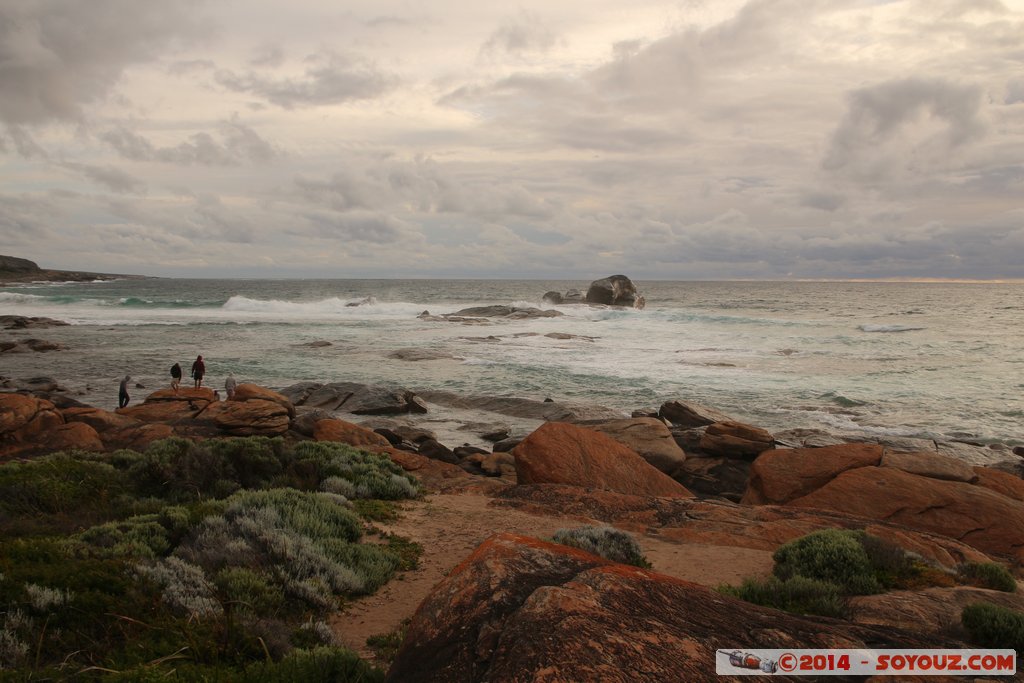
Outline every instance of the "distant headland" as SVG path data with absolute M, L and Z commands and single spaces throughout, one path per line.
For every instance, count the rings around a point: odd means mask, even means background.
M 130 279 L 143 279 L 147 276 L 127 274 L 118 274 L 42 269 L 34 262 L 30 260 L 11 256 L 0 255 L 0 285 L 15 282 L 49 281 L 50 282 L 79 282 L 99 280 Z

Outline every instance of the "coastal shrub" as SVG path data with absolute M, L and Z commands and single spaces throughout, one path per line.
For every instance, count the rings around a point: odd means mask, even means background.
M 295 648 L 310 649 L 324 645 L 333 645 L 335 640 L 334 634 L 329 626 L 326 622 L 310 618 L 296 629 L 291 638 L 291 643 Z
M 265 615 L 275 613 L 283 604 L 283 595 L 275 585 L 273 580 L 265 571 L 235 566 L 229 566 L 220 570 L 214 578 L 214 584 L 222 598 L 225 608 L 239 613 L 255 615 Z
M 845 594 L 861 595 L 879 592 L 882 588 L 867 552 L 861 540 L 863 532 L 832 529 L 826 529 L 809 534 L 784 545 L 777 549 L 773 555 L 775 562 L 773 574 L 784 581 L 795 576 L 799 576 L 835 584 Z
M 294 451 L 294 465 L 297 470 L 312 469 L 319 473 L 317 484 L 330 478 L 340 478 L 348 481 L 354 488 L 351 494 L 338 491 L 347 497 L 387 499 L 391 500 L 416 497 L 420 492 L 418 482 L 393 462 L 387 456 L 365 452 L 344 444 L 329 442 L 303 442 L 296 445 Z
M 144 495 L 152 495 L 174 501 L 185 501 L 208 497 L 225 497 L 239 488 L 230 462 L 213 452 L 208 446 L 178 437 L 172 437 L 152 443 L 141 456 L 131 464 L 128 471 L 139 492 Z
M 971 642 L 983 647 L 1013 649 L 1019 652 L 1024 651 L 1024 613 L 989 603 L 973 603 L 962 609 L 961 622 L 969 634 Z
M 162 589 L 161 600 L 173 609 L 191 618 L 199 618 L 221 614 L 222 610 L 220 603 L 216 600 L 213 588 L 202 569 L 177 557 L 170 557 L 152 565 L 137 565 L 137 571 Z
M 970 562 L 959 565 L 957 573 L 958 577 L 963 583 L 1005 592 L 1015 592 L 1017 587 L 1016 581 L 1011 573 L 1003 565 L 992 562 Z
M 22 463 L 6 463 L 0 470 L 0 532 L 7 534 L 38 533 L 52 533 L 72 529 L 86 522 L 108 519 L 115 515 L 111 501 L 123 495 L 127 486 L 125 476 L 107 463 L 81 460 L 66 453 L 57 453 Z
M 388 545 L 357 543 L 362 532 L 360 519 L 352 511 L 336 502 L 334 494 L 297 491 L 293 489 L 274 489 L 265 491 L 243 491 L 229 497 L 222 515 L 207 517 L 172 554 L 220 579 L 216 581 L 224 600 L 242 600 L 239 586 L 245 582 L 260 583 L 257 593 L 266 597 L 267 587 L 300 602 L 294 606 L 322 610 L 335 606 L 339 596 L 372 592 L 388 580 L 406 562 L 402 553 Z M 224 574 L 230 568 L 246 569 L 252 574 Z M 257 613 L 269 607 L 269 602 L 258 600 Z
M 146 558 L 151 559 L 164 555 L 169 551 L 171 546 L 167 529 L 158 520 L 158 514 L 132 517 L 122 521 L 110 522 L 90 528 L 75 537 L 71 545 L 99 557 L 116 557 L 140 559 Z
M 355 486 L 352 482 L 347 479 L 337 476 L 329 476 L 321 483 L 321 491 L 332 493 L 343 496 L 350 499 L 355 497 L 356 493 Z
M 644 556 L 637 542 L 629 533 L 607 526 L 584 526 L 573 529 L 561 529 L 555 532 L 553 540 L 557 543 L 574 547 L 615 562 L 646 568 L 651 566 Z
M 719 592 L 759 605 L 771 607 L 793 613 L 842 618 L 846 612 L 846 605 L 840 587 L 831 582 L 794 575 L 783 580 L 773 575 L 765 580 L 747 579 L 738 587 L 726 586 L 719 587 Z

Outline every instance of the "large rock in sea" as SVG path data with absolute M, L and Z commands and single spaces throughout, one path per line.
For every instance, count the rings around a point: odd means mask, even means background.
M 670 475 L 678 469 L 686 459 L 686 455 L 675 441 L 670 431 L 662 421 L 652 418 L 634 418 L 630 419 L 617 420 L 591 425 L 592 429 L 608 435 L 634 451 L 659 470 Z
M 518 484 L 562 484 L 613 491 L 627 494 L 649 496 L 688 497 L 693 496 L 687 489 L 651 465 L 633 450 L 604 434 L 572 424 L 549 422 L 534 431 L 513 450 Z
M 586 296 L 586 302 L 592 304 L 599 304 L 640 308 L 644 308 L 645 302 L 643 297 L 638 295 L 635 286 L 627 276 L 619 274 L 593 281 L 588 289 Z
M 795 616 L 733 599 L 699 585 L 635 567 L 616 564 L 576 549 L 512 534 L 499 534 L 488 539 L 431 591 L 415 613 L 386 680 L 393 683 L 448 682 L 595 681 L 622 682 L 715 681 L 716 650 L 728 648 L 933 647 L 952 644 L 948 641 L 926 641 L 911 632 Z M 806 680 L 782 675 L 779 680 Z

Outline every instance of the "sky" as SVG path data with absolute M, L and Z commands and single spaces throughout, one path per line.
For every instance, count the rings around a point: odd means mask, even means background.
M 592 279 L 620 272 L 637 279 L 1024 278 L 1024 0 L 527 0 L 515 4 L 458 0 L 1 0 L 0 5 L 0 253 L 33 259 L 43 267 L 186 277 L 452 277 Z

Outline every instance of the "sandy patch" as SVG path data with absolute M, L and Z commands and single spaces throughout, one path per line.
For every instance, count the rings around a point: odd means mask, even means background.
M 421 501 L 411 501 L 404 504 L 402 518 L 393 524 L 379 525 L 383 530 L 406 537 L 421 544 L 424 550 L 418 570 L 400 573 L 376 593 L 354 601 L 331 619 L 331 624 L 341 643 L 373 661 L 373 653 L 366 645 L 366 637 L 391 632 L 413 613 L 435 584 L 488 537 L 497 532 L 510 532 L 548 539 L 556 530 L 593 522 L 584 518 L 538 515 L 502 506 L 490 506 L 491 499 L 481 494 L 431 494 Z M 738 584 L 744 577 L 768 575 L 773 564 L 770 551 L 699 544 L 683 544 L 649 535 L 636 535 L 644 553 L 656 571 L 711 587 L 724 583 Z

